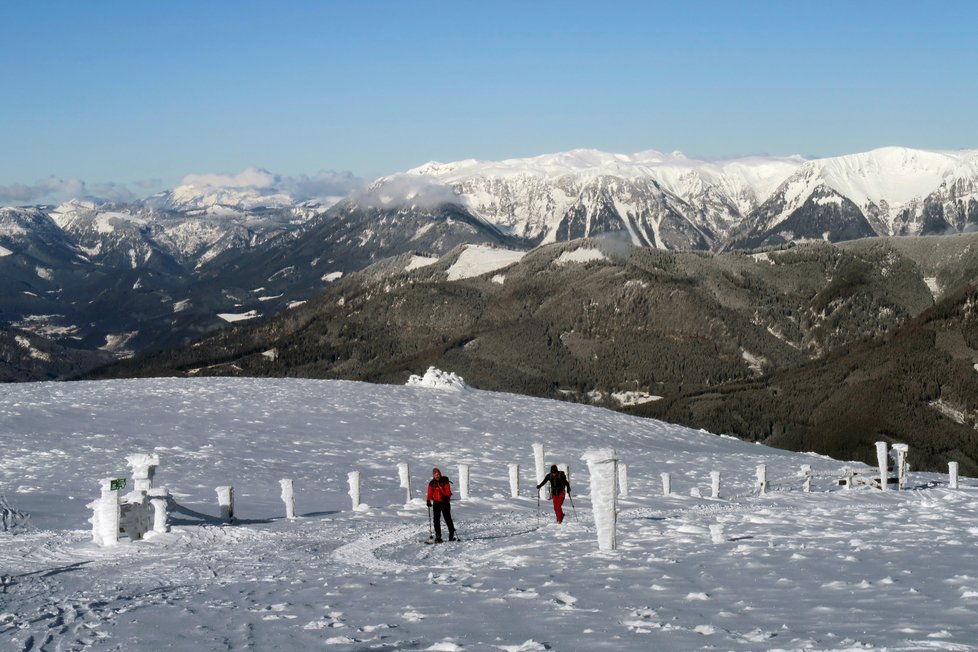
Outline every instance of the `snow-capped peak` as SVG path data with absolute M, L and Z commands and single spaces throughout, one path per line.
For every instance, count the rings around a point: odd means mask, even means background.
M 292 196 L 277 189 L 278 177 L 264 169 L 258 168 L 249 168 L 239 174 L 233 175 L 208 174 L 202 175 L 189 175 L 184 178 L 184 183 L 168 191 L 156 195 L 161 208 L 180 210 L 188 210 L 220 206 L 228 206 L 247 210 L 262 207 L 284 207 L 291 206 L 297 202 Z
M 810 161 L 805 165 L 825 181 L 827 186 L 861 206 L 886 202 L 893 211 L 916 199 L 921 199 L 937 189 L 945 179 L 978 154 L 975 150 L 949 151 L 933 151 L 894 147 L 884 147 L 867 152 Z

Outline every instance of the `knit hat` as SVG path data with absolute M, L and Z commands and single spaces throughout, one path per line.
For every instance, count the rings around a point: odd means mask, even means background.
M 432 469 L 432 474 L 433 476 L 436 472 L 437 473 L 440 475 L 440 470 L 436 467 Z
M 556 464 L 555 464 L 551 466 L 550 471 L 553 472 L 558 472 L 558 468 Z

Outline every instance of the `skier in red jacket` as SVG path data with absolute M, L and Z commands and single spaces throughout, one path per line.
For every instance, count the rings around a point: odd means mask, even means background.
M 427 498 L 427 507 L 433 507 L 433 515 L 435 535 L 435 543 L 442 543 L 441 526 L 440 517 L 443 516 L 448 529 L 449 541 L 456 541 L 455 529 L 451 515 L 450 504 L 452 493 L 449 478 L 441 475 L 439 468 L 434 468 L 432 472 L 432 480 L 428 483 Z
M 562 507 L 565 497 L 565 491 L 568 495 L 571 490 L 566 474 L 558 469 L 557 465 L 552 465 L 550 472 L 537 487 L 538 491 L 546 483 L 550 482 L 551 496 L 555 512 L 556 519 L 558 524 L 564 520 L 564 514 Z

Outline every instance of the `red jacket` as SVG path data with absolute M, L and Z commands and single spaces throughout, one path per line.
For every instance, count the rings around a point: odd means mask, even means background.
M 449 478 L 442 476 L 437 480 L 433 479 L 428 483 L 427 500 L 437 502 L 445 502 L 449 501 L 452 495 Z

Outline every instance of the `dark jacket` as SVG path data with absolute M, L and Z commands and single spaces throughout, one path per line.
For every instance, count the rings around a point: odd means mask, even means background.
M 450 480 L 446 476 L 442 476 L 438 479 L 432 479 L 428 484 L 427 501 L 442 502 L 448 502 L 452 495 Z
M 539 489 L 548 482 L 550 483 L 550 490 L 552 496 L 565 492 L 570 493 L 571 489 L 566 474 L 562 471 L 549 473 L 537 487 Z

